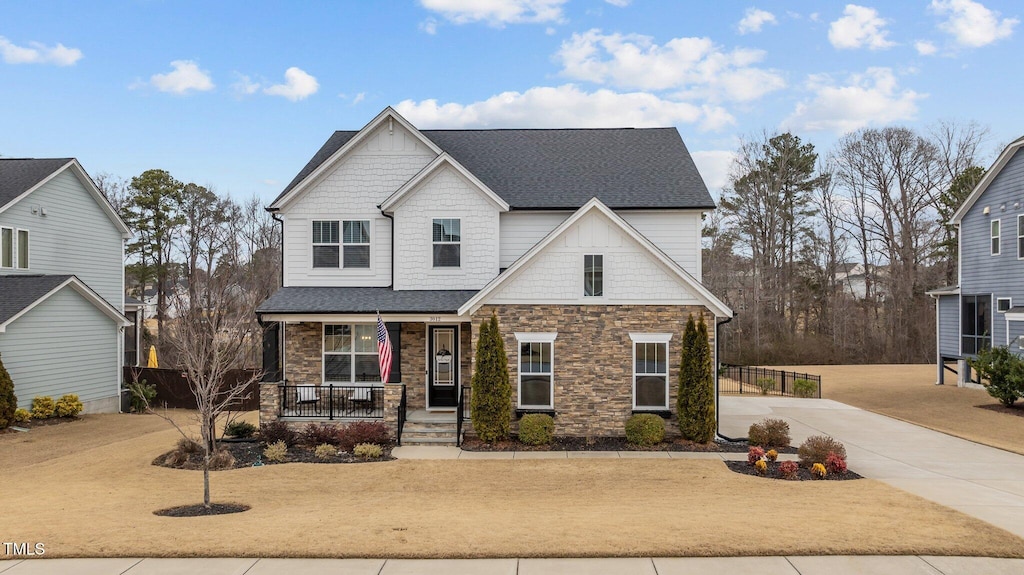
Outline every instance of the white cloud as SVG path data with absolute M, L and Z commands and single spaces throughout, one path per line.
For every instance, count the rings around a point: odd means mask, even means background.
M 913 44 L 919 55 L 932 55 L 937 52 L 937 48 L 934 43 L 927 41 L 918 41 Z
M 236 95 L 243 96 L 251 95 L 257 92 L 260 87 L 260 83 L 254 81 L 248 76 L 236 72 L 237 81 L 232 84 L 232 88 Z
M 765 58 L 765 51 L 740 48 L 727 52 L 707 38 L 675 38 L 660 46 L 653 43 L 651 37 L 639 35 L 602 34 L 600 30 L 593 29 L 583 33 L 574 33 L 570 39 L 563 42 L 555 57 L 563 65 L 562 76 L 600 84 L 610 84 L 620 88 L 650 90 L 680 89 L 680 97 L 700 97 L 741 101 L 751 101 L 785 86 L 784 78 L 773 71 L 752 66 Z
M 164 74 L 153 74 L 150 79 L 150 84 L 161 91 L 178 94 L 185 94 L 191 91 L 211 91 L 215 86 L 211 79 L 208 71 L 201 70 L 196 62 L 189 60 L 177 60 L 170 63 L 174 70 Z
M 886 38 L 888 32 L 885 28 L 887 21 L 879 16 L 875 9 L 851 4 L 847 4 L 844 11 L 844 16 L 830 24 L 828 37 L 833 46 L 839 49 L 851 49 L 865 46 L 873 50 L 888 48 L 895 44 Z
M 717 195 L 729 183 L 729 172 L 736 155 L 735 151 L 725 150 L 691 151 L 691 156 L 708 188 Z
M 61 43 L 48 47 L 38 42 L 29 42 L 30 47 L 17 46 L 4 37 L 0 35 L 0 55 L 7 64 L 51 64 L 59 66 L 72 66 L 83 57 L 83 53 L 78 48 L 68 48 Z
M 998 12 L 989 9 L 980 3 L 969 0 L 932 0 L 930 7 L 935 13 L 941 16 L 948 14 L 948 19 L 939 24 L 939 28 L 953 36 L 958 44 L 968 47 L 981 47 L 1002 39 L 1010 37 L 1019 20 L 1014 18 L 1005 18 L 1000 20 Z
M 816 12 L 812 13 L 808 16 L 809 20 L 813 21 L 814 22 L 818 22 L 820 19 L 820 14 Z
M 604 0 L 609 4 L 619 7 L 625 7 L 629 5 L 633 0 Z
M 440 104 L 434 99 L 420 101 L 404 100 L 395 107 L 397 111 L 419 128 L 474 128 L 613 127 L 647 127 L 676 125 L 680 123 L 698 124 L 701 129 L 711 130 L 735 123 L 734 119 L 721 108 L 671 100 L 645 92 L 619 93 L 605 89 L 587 93 L 571 83 L 556 87 L 535 87 L 523 92 L 505 92 L 471 104 L 449 103 Z
M 917 112 L 917 101 L 927 96 L 909 89 L 900 90 L 897 79 L 890 68 L 869 68 L 862 74 L 853 74 L 844 85 L 837 85 L 827 75 L 813 75 L 808 77 L 807 88 L 816 94 L 811 100 L 798 103 L 794 112 L 781 123 L 784 129 L 807 131 L 830 131 L 841 134 L 870 125 L 884 125 L 892 122 L 912 120 Z
M 738 30 L 741 35 L 752 33 L 760 32 L 764 24 L 777 24 L 776 17 L 770 12 L 754 8 L 747 8 L 745 15 L 738 24 Z
M 493 26 L 501 27 L 507 24 L 563 21 L 562 5 L 568 0 L 420 0 L 421 5 L 426 9 L 439 13 L 448 20 L 457 24 L 463 24 L 483 21 Z
M 319 84 L 315 77 L 296 67 L 290 67 L 285 72 L 285 83 L 273 85 L 268 87 L 263 90 L 265 94 L 284 97 L 294 102 L 304 99 L 317 92 L 319 88 Z
M 366 95 L 365 92 L 358 92 L 354 97 L 351 103 L 351 105 L 356 105 L 363 101 L 364 100 Z
M 418 27 L 422 31 L 430 35 L 435 35 L 437 31 L 437 27 L 438 23 L 436 19 L 430 17 L 425 20 L 419 23 Z

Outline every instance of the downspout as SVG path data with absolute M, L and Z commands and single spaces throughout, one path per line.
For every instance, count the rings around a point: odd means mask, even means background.
M 389 286 L 393 291 L 394 287 L 394 276 L 395 262 L 394 258 L 395 252 L 395 226 L 394 217 L 385 213 L 383 209 L 381 209 L 381 205 L 377 205 L 378 208 L 383 216 L 391 220 L 391 246 L 390 275 L 390 284 Z
M 733 315 L 720 322 L 716 322 L 715 345 L 715 358 L 716 362 L 715 371 L 715 402 L 716 408 L 715 412 L 716 418 L 716 435 L 728 442 L 747 442 L 747 438 L 733 438 L 726 436 L 720 432 L 720 391 L 718 383 L 720 360 L 720 343 L 721 337 L 719 328 L 724 325 L 730 322 L 734 319 L 736 312 Z
M 280 223 L 281 231 L 281 235 L 280 258 L 281 262 L 280 271 L 280 277 L 281 287 L 284 287 L 284 252 L 283 248 L 284 234 L 284 221 L 278 217 L 278 210 L 275 208 L 265 208 L 271 215 L 272 219 Z

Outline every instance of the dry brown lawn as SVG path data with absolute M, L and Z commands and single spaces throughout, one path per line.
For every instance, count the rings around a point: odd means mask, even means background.
M 292 464 L 214 472 L 212 486 L 214 500 L 250 504 L 249 512 L 215 517 L 171 518 L 153 516 L 154 509 L 198 502 L 201 495 L 201 473 L 155 467 L 149 461 L 173 445 L 177 435 L 154 416 L 89 416 L 83 422 L 32 431 L 32 437 L 0 435 L 0 474 L 4 511 L 0 516 L 0 531 L 6 540 L 45 542 L 48 556 L 446 557 L 553 556 L 689 556 L 807 554 L 922 554 L 1024 557 L 1024 541 L 986 523 L 871 480 L 840 482 L 785 482 L 733 474 L 720 462 L 705 460 L 609 460 L 399 461 L 349 465 Z
M 1024 455 L 1024 417 L 990 409 L 999 406 L 999 402 L 982 389 L 958 388 L 955 384 L 955 375 L 947 372 L 946 384 L 942 386 L 933 385 L 936 379 L 935 365 L 851 365 L 829 366 L 772 366 L 776 369 L 792 370 L 822 375 L 823 397 L 882 414 L 979 443 Z

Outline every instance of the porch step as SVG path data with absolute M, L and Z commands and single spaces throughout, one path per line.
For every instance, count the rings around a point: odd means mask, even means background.
M 403 429 L 402 438 L 403 445 L 456 445 L 456 424 L 453 418 L 452 422 L 437 421 L 407 421 Z

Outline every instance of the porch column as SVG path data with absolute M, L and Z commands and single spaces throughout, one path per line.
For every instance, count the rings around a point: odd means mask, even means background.
M 972 381 L 971 373 L 971 369 L 966 359 L 960 359 L 957 361 L 958 371 L 958 379 L 957 383 L 958 387 L 966 387 L 968 383 Z
M 274 381 L 272 382 L 265 381 L 258 383 L 259 393 L 259 424 L 269 423 L 275 421 L 279 418 L 280 408 L 280 391 L 278 386 L 282 382 Z
M 399 382 L 394 383 L 386 383 L 384 386 L 383 420 L 389 431 L 392 438 L 396 438 L 398 430 L 398 410 L 401 400 L 403 384 Z

